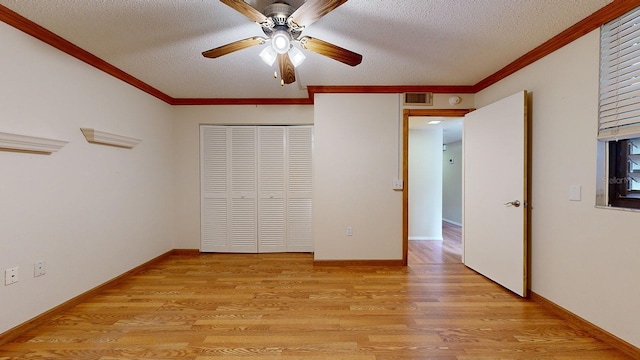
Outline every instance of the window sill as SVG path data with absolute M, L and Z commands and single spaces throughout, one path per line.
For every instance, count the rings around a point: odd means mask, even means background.
M 632 208 L 627 208 L 608 206 L 596 205 L 595 208 L 598 209 L 615 210 L 620 211 L 631 212 L 635 212 L 640 213 L 640 209 Z

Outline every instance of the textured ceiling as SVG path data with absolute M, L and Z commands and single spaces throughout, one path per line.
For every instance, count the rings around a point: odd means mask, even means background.
M 263 35 L 260 26 L 217 0 L 0 0 L 1 4 L 174 98 L 306 98 L 308 85 L 474 85 L 539 45 L 611 2 L 604 0 L 350 0 L 304 30 L 303 34 L 324 40 L 363 55 L 363 62 L 355 68 L 305 50 L 306 60 L 296 71 L 297 82 L 283 87 L 272 77 L 276 66 L 270 68 L 257 57 L 262 45 L 246 49 L 215 59 L 208 59 L 200 55 L 203 51 L 245 38 Z M 274 1 L 255 0 L 246 2 L 259 10 Z M 289 0 L 289 4 L 298 8 L 304 0 Z

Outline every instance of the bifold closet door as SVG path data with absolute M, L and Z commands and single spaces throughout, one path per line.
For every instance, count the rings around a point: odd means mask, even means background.
M 206 252 L 225 251 L 228 246 L 228 228 L 227 224 L 228 198 L 228 186 L 227 155 L 228 151 L 227 130 L 222 127 L 207 126 L 200 129 L 200 156 L 201 178 L 201 251 Z
M 285 149 L 285 127 L 277 126 L 264 126 L 258 128 L 258 228 L 258 252 L 262 253 L 287 251 L 286 236 L 286 223 L 285 182 L 286 178 L 285 167 L 286 154 Z
M 201 252 L 224 252 L 257 253 L 257 243 L 256 138 L 256 128 L 239 126 L 226 127 L 222 126 L 202 126 L 201 134 Z
M 287 158 L 287 197 L 287 252 L 313 252 L 312 219 L 312 197 L 313 193 L 312 178 L 313 132 L 313 126 L 293 126 L 287 128 L 286 148 Z
M 201 127 L 201 252 L 265 253 L 270 252 L 313 252 L 312 223 L 312 146 L 313 126 L 218 126 L 209 125 Z
M 273 252 L 313 252 L 312 223 L 312 142 L 313 128 L 309 126 L 266 126 L 259 128 L 259 150 L 258 161 L 259 165 L 258 182 L 259 195 L 258 206 L 258 248 L 260 253 Z

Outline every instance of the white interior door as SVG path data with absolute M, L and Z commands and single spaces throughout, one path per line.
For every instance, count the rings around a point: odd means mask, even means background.
M 528 211 L 527 176 L 527 122 L 526 91 L 522 91 L 492 104 L 474 111 L 465 116 L 463 128 L 463 233 L 464 253 L 463 258 L 464 264 L 524 298 L 527 294 L 527 215 Z

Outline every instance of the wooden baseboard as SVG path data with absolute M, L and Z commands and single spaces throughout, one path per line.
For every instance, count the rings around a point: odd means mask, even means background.
M 314 260 L 314 266 L 404 266 L 402 260 Z
M 529 294 L 529 299 L 563 318 L 569 322 L 587 331 L 592 336 L 602 341 L 607 343 L 635 359 L 640 359 L 640 349 L 582 318 L 532 291 Z
M 0 345 L 8 342 L 18 337 L 28 331 L 47 322 L 53 317 L 93 297 L 123 280 L 158 262 L 175 253 L 175 250 L 171 250 L 140 265 L 110 280 L 87 291 L 49 310 L 13 328 L 8 330 L 0 335 Z
M 198 249 L 175 249 L 170 253 L 173 255 L 197 255 L 201 254 L 200 250 Z

